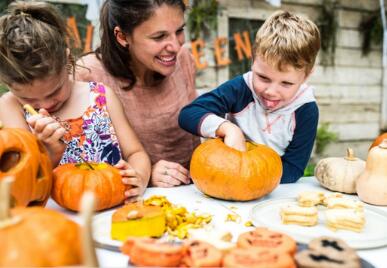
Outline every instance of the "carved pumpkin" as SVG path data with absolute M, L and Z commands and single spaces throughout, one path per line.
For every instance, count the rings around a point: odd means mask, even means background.
M 0 235 L 1 239 L 0 248 L 0 267 L 6 267 L 17 266 L 26 267 L 71 266 L 80 264 L 82 261 L 80 246 L 80 229 L 77 224 L 69 219 L 64 215 L 58 212 L 40 207 L 18 207 L 9 211 L 9 184 L 5 190 L 5 183 L 10 183 L 3 179 L 0 186 L 1 191 L 0 210 Z M 8 202 L 4 201 L 8 198 Z
M 387 133 L 384 133 L 382 134 L 375 139 L 373 143 L 370 147 L 369 150 L 370 150 L 374 147 L 378 145 L 385 139 L 387 139 Z
M 210 196 L 222 199 L 228 200 L 247 201 L 259 198 L 273 191 L 280 181 L 282 174 L 282 164 L 280 156 L 272 149 L 264 145 L 247 143 L 247 152 L 241 152 L 225 145 L 221 139 L 212 139 L 206 141 L 197 147 L 194 152 L 191 160 L 190 169 L 192 179 L 196 186 L 204 193 Z
M 366 163 L 366 167 L 362 174 L 359 177 L 356 183 L 356 188 L 359 198 L 363 201 L 370 204 L 377 205 L 387 205 L 387 139 L 384 139 L 379 145 L 373 148 L 369 151 Z
M 45 205 L 50 195 L 52 183 L 52 165 L 48 153 L 42 144 L 38 141 L 34 135 L 26 130 L 14 128 L 3 128 L 0 121 L 0 180 L 7 176 L 12 176 L 16 179 L 12 187 L 12 202 L 17 206 L 40 205 Z
M 339 192 L 348 193 L 356 193 L 356 180 L 360 174 L 365 168 L 365 161 L 355 157 L 352 149 L 348 147 L 347 151 L 347 155 L 343 158 L 337 157 L 332 157 L 321 159 L 317 164 L 315 170 L 315 176 L 322 186 L 330 190 Z
M 52 192 L 52 198 L 62 207 L 75 211 L 79 211 L 79 202 L 84 191 L 89 190 L 95 193 L 96 199 L 96 206 L 95 208 L 97 211 L 110 208 L 121 204 L 126 199 L 124 194 L 127 187 L 122 182 L 121 176 L 119 170 L 108 164 L 104 163 L 81 163 L 79 164 L 64 164 L 54 169 L 54 176 Z

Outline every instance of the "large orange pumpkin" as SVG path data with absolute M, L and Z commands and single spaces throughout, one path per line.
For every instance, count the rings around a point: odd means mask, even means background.
M 62 207 L 75 211 L 79 211 L 79 206 L 82 195 L 86 190 L 94 192 L 96 199 L 96 206 L 95 208 L 97 211 L 110 208 L 121 204 L 125 199 L 125 190 L 128 188 L 122 183 L 122 179 L 119 170 L 108 164 L 104 163 L 81 163 L 79 164 L 64 164 L 54 169 L 54 176 L 52 192 L 52 198 Z
M 71 266 L 77 265 L 82 263 L 82 255 L 80 237 L 80 230 L 79 226 L 64 215 L 58 212 L 40 207 L 18 207 L 9 211 L 9 205 L 7 201 L 9 198 L 9 192 L 4 186 L 7 180 L 5 179 L 0 182 L 0 267 L 12 267 L 16 266 L 23 267 Z
M 0 180 L 7 176 L 12 176 L 16 179 L 12 187 L 12 202 L 17 206 L 40 205 L 45 205 L 51 192 L 52 180 L 52 165 L 48 153 L 42 144 L 38 141 L 34 135 L 26 130 L 14 128 L 3 128 L 0 121 Z
M 376 138 L 371 146 L 370 146 L 369 150 L 370 150 L 374 147 L 378 145 L 385 139 L 387 139 L 387 132 L 385 133 L 384 133 L 380 135 Z
M 259 198 L 273 191 L 280 181 L 282 174 L 282 164 L 280 156 L 273 150 L 267 146 L 255 144 L 247 143 L 248 150 L 244 152 L 239 151 L 225 145 L 221 139 L 212 139 L 206 141 L 197 147 L 194 152 L 191 161 L 190 168 L 191 176 L 195 185 L 204 193 L 210 196 L 227 200 L 246 201 Z

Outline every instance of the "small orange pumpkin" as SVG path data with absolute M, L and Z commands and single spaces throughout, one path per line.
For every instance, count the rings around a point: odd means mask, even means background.
M 195 150 L 192 157 L 190 167 L 191 176 L 195 185 L 204 193 L 210 196 L 227 200 L 246 201 L 259 198 L 273 191 L 280 181 L 282 174 L 282 164 L 280 156 L 273 150 L 267 146 L 257 144 L 247 143 L 247 152 L 242 152 L 225 145 L 221 139 L 210 139 L 198 146 Z
M 9 191 L 10 185 L 4 185 L 10 183 L 9 177 L 5 177 L 0 183 L 0 267 L 12 267 L 16 266 L 23 267 L 71 266 L 77 265 L 82 263 L 82 256 L 79 226 L 64 215 L 58 212 L 40 207 L 19 207 L 9 210 Z
M 96 205 L 95 210 L 97 211 L 110 208 L 121 204 L 125 199 L 125 190 L 128 188 L 122 183 L 122 179 L 118 169 L 106 163 L 81 163 L 77 164 L 71 163 L 59 166 L 54 169 L 54 176 L 52 192 L 52 198 L 62 207 L 75 211 L 79 211 L 79 205 L 83 193 L 87 190 L 94 192 L 96 199 Z
M 372 144 L 369 149 L 370 150 L 374 147 L 378 145 L 385 139 L 387 139 L 387 132 L 385 133 L 384 133 L 380 135 L 376 138 Z
M 3 128 L 0 121 L 0 180 L 7 176 L 11 176 L 15 178 L 12 188 L 12 202 L 17 206 L 40 205 L 45 205 L 50 195 L 52 183 L 52 165 L 48 154 L 45 148 L 36 138 L 33 134 L 26 130 L 14 128 Z

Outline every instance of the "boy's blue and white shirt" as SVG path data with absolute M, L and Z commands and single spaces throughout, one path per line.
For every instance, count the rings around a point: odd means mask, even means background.
M 281 157 L 283 165 L 283 175 L 280 183 L 295 182 L 302 175 L 310 156 L 317 131 L 318 115 L 318 109 L 312 88 L 304 84 L 300 87 L 292 101 L 287 105 L 275 111 L 269 111 L 263 108 L 252 87 L 252 73 L 248 72 L 225 83 L 212 91 L 202 95 L 189 105 L 183 108 L 179 117 L 179 123 L 182 128 L 194 134 L 205 137 L 216 137 L 215 131 L 224 121 L 228 120 L 238 125 L 242 130 L 247 140 L 267 145 L 276 151 Z

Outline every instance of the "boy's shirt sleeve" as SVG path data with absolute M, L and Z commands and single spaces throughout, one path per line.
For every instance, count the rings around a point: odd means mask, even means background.
M 227 121 L 225 118 L 227 113 L 239 112 L 239 110 L 243 109 L 243 100 L 251 96 L 251 92 L 245 83 L 242 76 L 239 76 L 226 82 L 213 90 L 200 96 L 190 104 L 184 107 L 179 114 L 179 124 L 181 128 L 193 134 L 204 137 L 216 137 L 215 133 L 218 128 L 223 122 Z
M 284 155 L 281 156 L 283 167 L 283 174 L 281 179 L 281 183 L 292 183 L 297 181 L 304 174 L 304 170 L 310 158 L 316 136 L 319 116 L 319 111 L 316 102 L 311 102 L 303 105 L 295 111 L 296 123 L 295 133 L 292 140 L 286 149 Z

